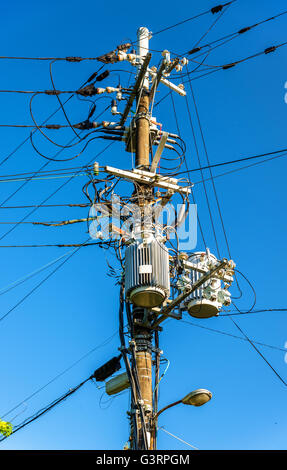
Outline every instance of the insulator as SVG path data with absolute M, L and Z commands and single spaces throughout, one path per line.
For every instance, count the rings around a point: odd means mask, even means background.
M 111 103 L 111 112 L 113 115 L 118 114 L 117 103 L 117 102 L 114 98 Z
M 125 255 L 125 288 L 126 296 L 134 305 L 147 308 L 151 308 L 161 305 L 169 295 L 170 289 L 169 262 L 169 256 L 168 249 L 156 239 L 152 238 L 149 242 L 140 241 L 136 241 L 127 247 Z
M 93 167 L 93 169 L 94 175 L 98 175 L 99 173 L 99 164 L 98 162 L 94 162 Z

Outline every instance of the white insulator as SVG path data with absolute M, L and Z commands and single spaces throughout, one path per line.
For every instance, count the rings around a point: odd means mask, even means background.
M 170 52 L 168 50 L 164 50 L 163 52 L 162 50 L 162 55 L 165 60 L 167 65 L 170 63 Z
M 116 124 L 115 122 L 103 121 L 101 124 L 102 127 L 107 128 L 113 128 Z
M 101 122 L 97 122 L 96 121 L 92 122 L 92 124 L 93 128 L 97 128 L 102 126 L 102 123 Z
M 127 53 L 123 51 L 119 51 L 118 54 L 118 59 L 119 61 L 123 61 L 127 59 Z
M 175 68 L 176 71 L 178 72 L 182 71 L 182 67 L 183 69 L 182 65 L 178 64 L 177 64 Z
M 107 87 L 106 90 L 107 93 L 111 93 L 119 91 L 119 89 L 114 87 Z
M 132 53 L 128 54 L 127 55 L 127 60 L 132 63 L 133 63 L 135 62 L 137 58 L 136 54 L 130 54 Z
M 188 61 L 189 62 L 187 58 L 183 57 L 180 62 L 181 62 L 182 66 L 184 66 L 188 65 Z
M 101 94 L 105 93 L 106 89 L 104 88 L 96 88 L 96 94 Z

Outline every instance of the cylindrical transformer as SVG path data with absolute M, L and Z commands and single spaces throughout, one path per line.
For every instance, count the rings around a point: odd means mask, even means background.
M 106 393 L 109 395 L 113 395 L 118 393 L 128 388 L 129 388 L 130 385 L 127 373 L 125 372 L 123 373 L 118 375 L 112 378 L 108 381 L 105 383 Z
M 125 289 L 126 297 L 135 305 L 140 307 L 149 308 L 160 306 L 169 295 L 170 289 L 169 262 L 169 254 L 167 248 L 155 238 L 153 238 L 147 242 L 141 241 L 136 241 L 127 247 L 125 255 Z
M 187 300 L 187 310 L 190 315 L 197 318 L 209 318 L 218 315 L 221 305 L 217 301 L 217 292 L 221 287 L 221 281 L 216 278 L 211 278 L 199 288 L 192 292 Z M 188 261 L 199 267 L 202 266 L 207 266 L 207 262 L 216 263 L 217 259 L 213 254 L 202 252 L 196 252 L 189 257 Z M 190 278 L 191 276 L 191 286 L 202 277 L 202 273 L 194 269 L 191 269 Z M 204 295 L 204 291 L 208 287 L 211 292 L 209 300 Z M 212 293 L 214 290 L 214 299 Z

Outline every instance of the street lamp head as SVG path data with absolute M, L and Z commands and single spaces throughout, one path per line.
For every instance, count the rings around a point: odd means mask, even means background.
M 182 403 L 184 404 L 196 406 L 201 406 L 210 401 L 212 397 L 212 393 L 209 391 L 205 389 L 198 389 L 194 391 L 193 391 L 187 395 L 182 399 Z

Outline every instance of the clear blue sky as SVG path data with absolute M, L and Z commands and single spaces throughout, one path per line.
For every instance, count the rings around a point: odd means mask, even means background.
M 161 346 L 171 365 L 161 384 L 160 405 L 164 406 L 196 388 L 203 387 L 211 390 L 215 398 L 203 408 L 179 406 L 166 412 L 159 424 L 200 449 L 286 449 L 286 388 L 247 342 L 170 320 L 161 335 Z M 99 248 L 83 248 L 0 324 L 2 358 L 1 363 L 0 416 L 116 332 L 118 327 L 118 288 L 108 275 L 105 254 Z M 124 40 L 135 40 L 137 27 L 144 26 L 156 31 L 215 6 L 217 1 L 181 1 L 179 9 L 172 1 L 144 2 L 145 8 L 134 2 L 91 2 L 84 4 L 71 0 L 42 2 L 17 0 L 2 6 L 1 56 L 77 56 L 94 57 L 112 49 Z M 217 163 L 286 147 L 287 105 L 284 100 L 284 85 L 287 80 L 287 48 L 282 47 L 273 54 L 261 56 L 226 71 L 221 71 L 195 81 L 194 87 L 211 163 Z M 286 308 L 286 160 L 282 158 L 216 179 L 216 184 L 233 259 L 256 288 L 258 308 Z M 123 446 L 128 437 L 128 393 L 107 404 L 103 392 L 90 382 L 82 390 L 45 416 L 2 443 L 2 449 L 117 449 Z M 94 369 L 117 353 L 119 343 L 116 333 L 111 340 L 7 417 L 18 423 L 90 375 Z M 237 38 L 208 57 L 208 64 L 223 64 L 245 57 L 287 40 L 287 15 Z M 237 0 L 203 41 L 207 42 L 284 11 L 287 3 L 282 0 Z M 1 266 L 0 289 L 70 250 L 57 248 L 19 249 L 1 248 Z M 0 60 L 1 89 L 42 90 L 51 88 L 48 62 Z M 0 241 L 0 245 L 40 243 L 79 243 L 88 238 L 84 224 L 55 229 L 22 224 Z M 286 312 L 273 312 L 234 318 L 252 339 L 283 348 L 287 337 Z M 191 48 L 215 18 L 209 15 L 157 35 L 151 42 L 151 48 L 157 50 L 168 49 L 181 53 Z M 75 64 L 60 62 L 54 66 L 56 88 L 69 90 L 76 89 L 99 67 L 94 61 Z M 28 96 L 15 94 L 0 94 L 0 123 L 31 124 Z M 0 175 L 36 170 L 45 162 L 33 149 L 28 142 L 1 166 Z M 6 205 L 38 204 L 65 180 L 43 180 L 31 183 L 9 200 Z M 48 269 L 0 298 L 1 317 L 49 273 Z M 86 202 L 81 190 L 86 178 L 78 177 L 50 199 L 51 204 Z M 39 209 L 26 220 L 61 220 L 86 216 L 85 209 L 62 208 Z M 184 100 L 176 96 L 176 106 L 182 134 L 188 145 L 187 160 L 191 169 L 197 166 Z M 28 130 L 2 128 L 1 133 L 0 161 L 28 136 Z M 119 143 L 98 160 L 128 169 L 131 165 L 130 157 Z M 202 186 L 196 185 L 195 192 L 208 243 L 213 252 L 214 245 Z M 228 317 L 207 320 L 189 319 L 194 323 L 234 334 L 239 334 Z M 52 169 L 79 165 L 91 160 L 106 143 L 95 141 L 80 158 L 72 162 L 50 164 Z M 261 347 L 262 351 L 277 371 L 287 379 L 287 365 L 284 360 L 284 352 Z M 177 132 L 169 100 L 157 108 L 156 116 L 170 132 Z M 39 122 L 57 107 L 56 98 L 38 97 L 34 108 Z M 80 121 L 86 118 L 87 106 L 74 98 L 67 108 L 72 121 Z M 158 449 L 184 449 L 189 447 L 160 431 Z M 16 222 L 26 214 L 27 209 L 1 209 L 1 221 Z M 252 304 L 252 292 L 243 279 L 241 286 L 244 294 L 237 304 L 244 310 Z M 19 183 L 0 183 L 1 202 L 19 187 Z M 227 254 L 214 199 L 212 203 L 222 254 Z M 54 156 L 55 149 L 38 138 L 37 142 L 44 152 Z M 117 85 L 118 76 L 112 74 L 108 84 Z M 58 134 L 58 142 L 66 142 L 67 134 Z M 65 122 L 59 113 L 51 122 Z M 11 226 L 2 224 L 1 233 L 5 233 Z M 100 111 L 109 101 L 103 100 L 96 112 Z M 154 54 L 154 64 L 158 63 L 160 55 Z

